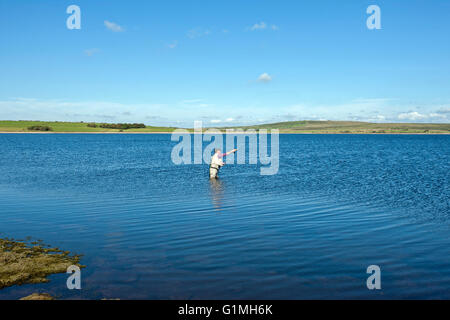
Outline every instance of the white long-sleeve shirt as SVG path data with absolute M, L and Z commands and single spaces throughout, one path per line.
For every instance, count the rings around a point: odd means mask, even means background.
M 218 167 L 220 167 L 224 165 L 223 158 L 223 154 L 219 153 L 215 153 L 211 158 L 211 166 Z

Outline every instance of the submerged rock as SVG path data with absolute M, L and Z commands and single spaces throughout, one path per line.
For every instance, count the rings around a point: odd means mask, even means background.
M 84 266 L 79 265 L 81 255 L 70 255 L 70 252 L 61 250 L 57 248 L 50 248 L 44 245 L 41 241 L 33 242 L 29 244 L 28 243 L 5 238 L 7 239 L 0 239 L 0 289 L 11 286 L 17 285 L 48 282 L 47 277 L 52 274 L 61 273 L 65 273 L 69 266 L 73 265 Z

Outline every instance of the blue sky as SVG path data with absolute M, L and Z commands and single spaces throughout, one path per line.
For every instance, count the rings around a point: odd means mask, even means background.
M 239 1 L 185 0 L 181 1 L 29 0 L 0 0 L 0 119 L 126 122 L 144 122 L 150 125 L 192 126 L 194 120 L 201 120 L 208 126 L 235 125 L 308 119 L 351 120 L 382 122 L 450 122 L 450 1 L 411 0 L 381 1 L 271 1 L 253 0 Z M 81 30 L 68 30 L 66 8 L 73 3 L 81 8 Z M 377 4 L 381 10 L 381 30 L 369 30 L 366 25 L 368 5 Z

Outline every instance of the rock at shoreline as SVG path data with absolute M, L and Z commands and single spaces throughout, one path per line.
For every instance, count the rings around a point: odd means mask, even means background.
M 39 242 L 33 242 L 29 244 L 21 241 L 17 241 L 10 239 L 0 239 L 0 289 L 11 286 L 17 285 L 48 282 L 47 276 L 58 273 L 65 273 L 68 267 L 72 265 L 79 265 L 80 255 L 70 255 L 70 252 L 60 250 L 57 248 L 50 248 Z
M 20 300 L 56 300 L 50 294 L 44 293 L 34 293 L 30 295 L 19 299 Z

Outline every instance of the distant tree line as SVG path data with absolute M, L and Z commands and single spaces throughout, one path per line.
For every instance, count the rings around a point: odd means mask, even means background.
M 111 129 L 117 129 L 124 130 L 136 128 L 146 128 L 145 124 L 141 123 L 119 123 L 115 124 L 107 123 L 103 123 L 99 124 L 95 123 L 90 123 L 86 125 L 89 127 L 96 128 L 98 128 L 96 127 Z
M 29 126 L 27 129 L 31 131 L 52 131 L 52 128 L 48 126 Z

